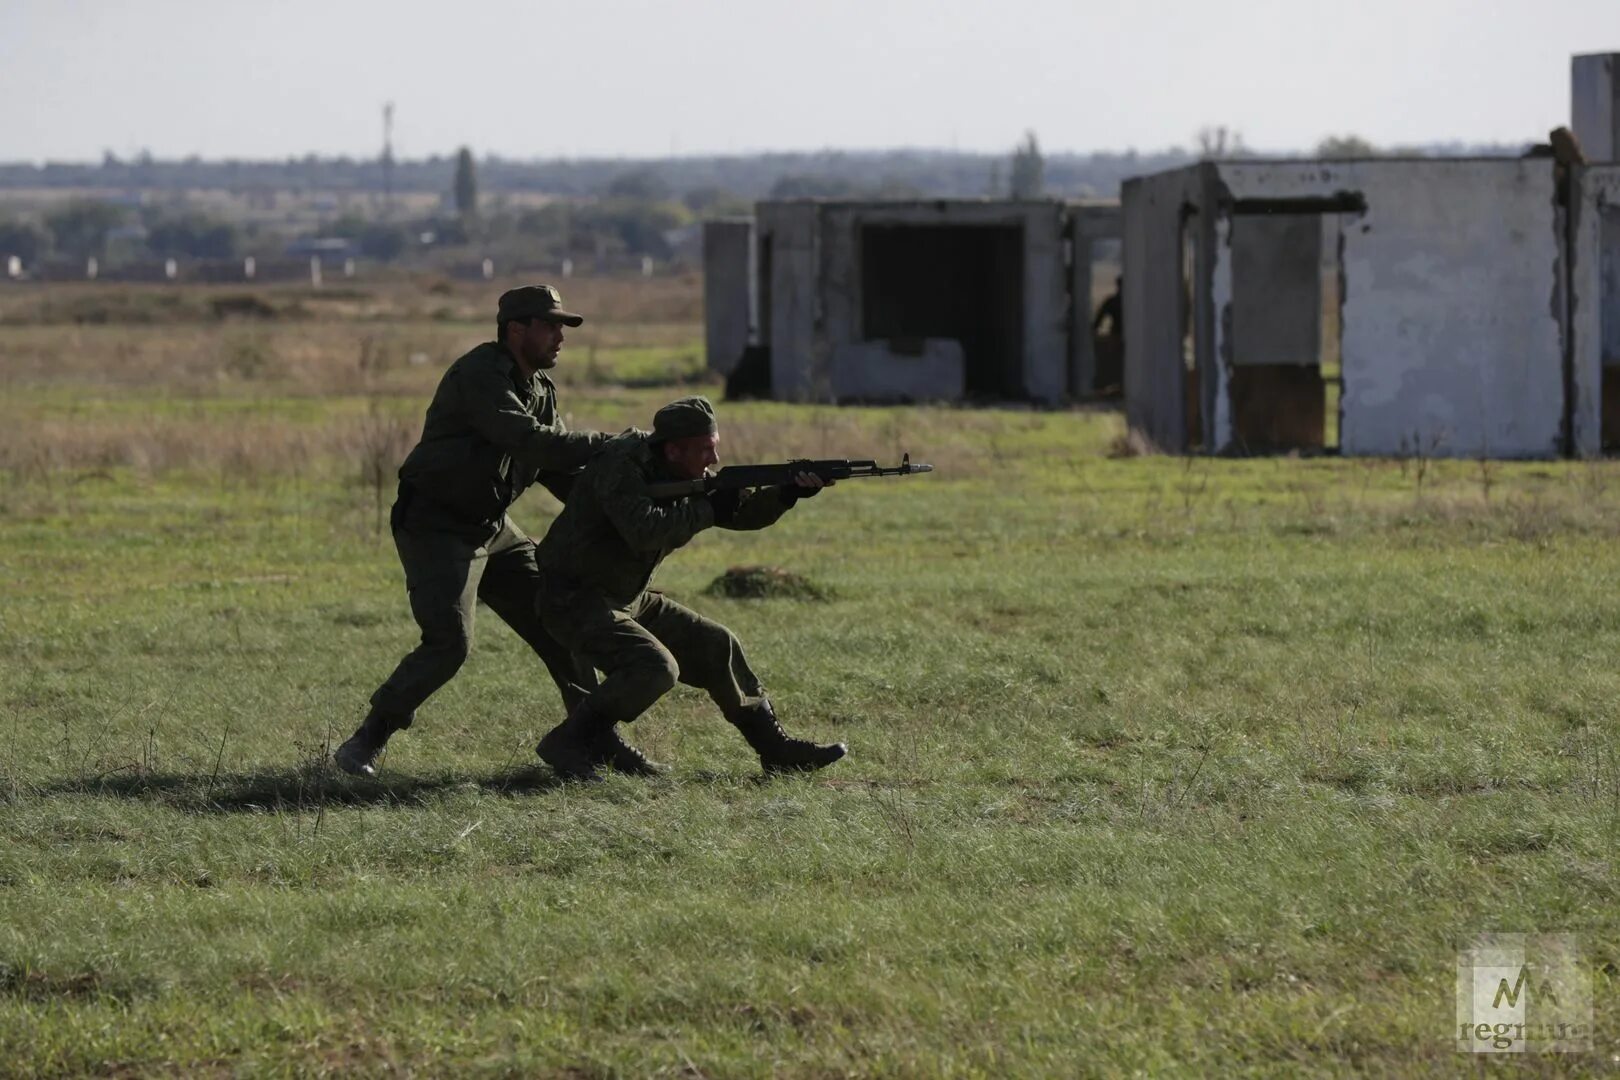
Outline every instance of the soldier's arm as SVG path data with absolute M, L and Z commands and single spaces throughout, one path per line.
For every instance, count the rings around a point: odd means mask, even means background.
M 570 472 L 542 472 L 537 475 L 537 482 L 560 502 L 566 504 L 573 488 L 581 474 L 580 470 Z
M 751 531 L 765 528 L 779 520 L 794 504 L 795 500 L 784 495 L 781 487 L 754 488 L 744 493 L 735 515 L 730 521 L 719 526 L 733 531 Z
M 600 432 L 570 432 L 560 421 L 550 425 L 544 424 L 528 411 L 503 374 L 496 370 L 481 366 L 470 366 L 457 372 L 458 388 L 463 414 L 470 425 L 482 436 L 539 471 L 568 472 L 582 467 L 593 452 L 608 436 Z
M 632 549 L 644 552 L 657 552 L 682 546 L 700 531 L 714 524 L 714 510 L 708 499 L 700 496 L 655 502 L 647 493 L 647 484 L 634 461 L 605 454 L 586 474 L 585 481 L 592 484 L 604 513 Z
M 738 531 L 760 530 L 773 524 L 802 499 L 813 497 L 824 487 L 831 487 L 836 481 L 824 479 L 814 472 L 799 472 L 793 482 L 773 487 L 751 489 L 742 493 L 739 505 L 729 519 L 716 522 L 720 527 Z

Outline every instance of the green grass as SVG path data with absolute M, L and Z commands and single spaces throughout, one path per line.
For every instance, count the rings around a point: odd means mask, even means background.
M 1612 705 L 1620 691 L 1620 466 L 1108 457 L 1120 425 L 1113 414 L 722 405 L 722 451 L 732 460 L 839 454 L 935 461 L 934 476 L 843 483 L 761 534 L 706 533 L 667 563 L 661 587 L 737 631 L 792 730 L 851 743 L 851 758 L 817 777 L 763 782 L 744 745 L 698 693 L 681 687 L 628 733 L 675 772 L 666 780 L 559 787 L 531 753 L 560 708 L 537 663 L 487 610 L 470 663 L 391 747 L 377 783 L 336 776 L 325 758 L 414 636 L 399 572 L 360 472 L 364 447 L 331 436 L 378 409 L 375 394 L 311 396 L 279 383 L 174 402 L 159 384 L 113 393 L 59 381 L 8 401 L 13 453 L 0 480 L 0 1072 L 28 1074 L 339 1073 L 694 1075 L 1454 1074 L 1478 1064 L 1452 1050 L 1456 948 L 1488 929 L 1577 933 L 1596 972 L 1597 1054 L 1520 1063 L 1532 1073 L 1599 1072 L 1618 1051 L 1620 748 Z M 676 388 L 597 385 L 574 371 L 566 404 L 581 426 L 642 424 Z M 738 563 L 782 566 L 829 592 L 825 601 L 715 599 L 704 587 Z M 170 459 L 142 458 L 130 413 L 191 449 Z M 537 492 L 514 515 L 539 535 L 557 506 Z M 390 416 L 415 417 L 423 388 L 408 382 L 383 401 Z M 678 344 L 662 357 L 626 356 L 636 372 L 686 354 Z M 75 456 L 105 434 L 102 459 Z

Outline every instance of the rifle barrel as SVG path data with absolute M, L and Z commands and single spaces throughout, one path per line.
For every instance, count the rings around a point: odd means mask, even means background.
M 794 471 L 816 471 L 829 480 L 853 478 L 908 475 L 933 471 L 933 465 L 910 462 L 909 454 L 904 454 L 900 466 L 882 467 L 872 460 L 850 461 L 793 461 L 764 465 L 727 467 L 731 472 L 730 478 L 721 479 L 727 468 L 698 480 L 661 482 L 648 485 L 649 494 L 655 498 L 662 498 L 702 495 L 717 486 L 738 486 L 761 487 L 783 482 L 790 482 Z M 743 476 L 762 476 L 758 483 L 738 482 Z

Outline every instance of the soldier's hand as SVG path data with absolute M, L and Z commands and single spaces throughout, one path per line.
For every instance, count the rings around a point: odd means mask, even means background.
M 802 471 L 796 474 L 793 483 L 781 486 L 781 495 L 790 506 L 800 499 L 813 497 L 824 487 L 831 487 L 836 482 L 825 478 L 814 472 Z
M 806 493 L 800 497 L 808 497 L 821 488 L 833 486 L 837 481 L 825 478 L 814 472 L 802 471 L 796 474 L 794 486 L 804 489 L 811 489 Z

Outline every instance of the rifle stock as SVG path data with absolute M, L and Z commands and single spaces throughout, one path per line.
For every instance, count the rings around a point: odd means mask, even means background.
M 793 483 L 799 473 L 812 473 L 828 481 L 867 477 L 911 475 L 933 471 L 933 465 L 910 462 L 909 454 L 904 454 L 900 466 L 882 467 L 872 460 L 829 459 L 823 460 L 798 460 L 772 464 L 725 466 L 715 473 L 695 480 L 652 483 L 648 485 L 648 494 L 654 498 L 667 498 L 700 495 L 718 490 L 763 487 Z

